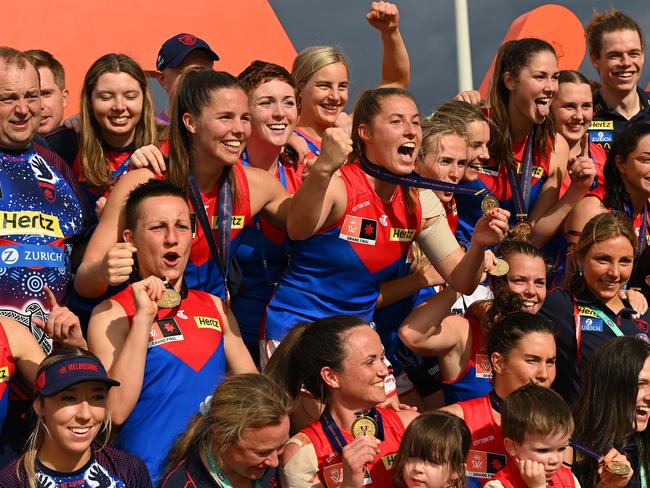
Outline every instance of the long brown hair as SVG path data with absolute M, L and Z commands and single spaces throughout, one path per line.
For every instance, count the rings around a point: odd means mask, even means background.
M 514 78 L 518 77 L 521 70 L 527 66 L 535 55 L 541 52 L 549 52 L 557 58 L 554 48 L 545 41 L 533 38 L 525 38 L 504 43 L 499 49 L 491 82 L 488 99 L 490 108 L 490 117 L 501 130 L 491 135 L 489 146 L 489 151 L 492 158 L 499 163 L 503 162 L 514 168 L 516 163 L 513 153 L 513 147 L 512 134 L 510 130 L 510 117 L 508 113 L 508 107 L 510 92 L 505 84 L 504 76 L 507 72 Z M 534 153 L 545 159 L 549 156 L 554 146 L 554 136 L 555 132 L 553 115 L 549 114 L 543 123 L 534 127 L 534 136 L 535 140 Z
M 147 145 L 157 143 L 157 134 L 155 122 L 155 110 L 144 72 L 140 66 L 129 56 L 122 54 L 106 54 L 94 62 L 85 75 L 80 102 L 80 118 L 81 128 L 79 152 L 81 167 L 87 183 L 92 187 L 98 190 L 103 190 L 111 185 L 113 175 L 109 168 L 109 162 L 102 143 L 101 129 L 92 110 L 92 93 L 100 77 L 106 73 L 126 73 L 137 81 L 143 94 L 143 109 L 135 128 L 134 144 L 136 148 Z
M 237 78 L 226 72 L 213 71 L 212 69 L 195 67 L 185 70 L 178 80 L 172 105 L 169 129 L 170 158 L 168 168 L 168 181 L 187 192 L 189 188 L 189 178 L 191 165 L 192 137 L 183 120 L 184 113 L 190 114 L 195 118 L 199 118 L 204 107 L 211 103 L 213 92 L 222 89 L 238 89 L 245 93 Z M 236 177 L 232 167 L 224 168 L 224 174 L 228 179 L 231 185 L 234 201 L 237 201 L 237 192 Z

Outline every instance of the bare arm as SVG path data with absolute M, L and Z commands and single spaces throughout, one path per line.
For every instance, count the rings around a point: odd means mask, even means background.
M 122 242 L 122 233 L 125 227 L 125 217 L 123 209 L 130 192 L 137 186 L 156 176 L 148 169 L 138 169 L 127 173 L 120 178 L 111 193 L 107 201 L 98 224 L 86 248 L 82 262 L 77 271 L 75 279 L 75 288 L 80 295 L 89 298 L 96 298 L 100 296 L 109 288 L 109 277 L 107 261 L 108 251 L 116 244 Z
M 27 381 L 32 386 L 36 378 L 38 368 L 45 356 L 39 345 L 26 327 L 19 323 L 9 318 L 3 317 L 0 322 L 0 326 L 4 328 L 16 367 L 23 379 Z
M 347 203 L 347 197 L 344 184 L 335 173 L 345 161 L 352 148 L 352 142 L 349 136 L 340 128 L 331 128 L 326 130 L 323 137 L 321 153 L 307 177 L 291 200 L 287 222 L 287 230 L 291 239 L 302 240 L 310 237 L 320 230 L 323 226 L 334 222 L 341 217 Z
M 533 227 L 533 232 L 531 236 L 531 243 L 540 248 L 547 244 L 557 233 L 561 227 L 564 220 L 588 191 L 596 174 L 596 169 L 594 164 L 587 154 L 588 141 L 583 152 L 580 156 L 569 161 L 569 169 L 567 169 L 567 162 L 569 150 L 565 140 L 557 134 L 554 150 L 551 157 L 549 177 L 543 186 L 539 197 L 531 211 L 530 220 Z M 571 184 L 562 198 L 558 199 L 560 189 L 568 170 L 570 170 L 572 180 Z
M 396 5 L 388 2 L 381 1 L 372 3 L 370 10 L 366 17 L 369 24 L 380 31 L 383 48 L 382 69 L 382 79 L 378 86 L 394 86 L 404 88 L 408 86 L 410 79 L 410 62 L 407 50 L 399 29 L 399 12 Z
M 453 288 L 448 287 L 440 293 L 432 297 L 415 309 L 408 315 L 400 326 L 398 331 L 399 337 L 406 346 L 418 354 L 426 356 L 436 356 L 443 355 L 459 344 L 462 325 L 466 325 L 466 319 L 458 316 L 449 316 L 449 310 L 459 295 Z
M 416 270 L 406 276 L 386 281 L 381 283 L 379 296 L 377 302 L 376 309 L 380 309 L 391 305 L 414 294 L 427 287 L 443 284 L 444 281 L 431 264 L 425 270 Z
M 278 180 L 273 176 L 267 172 L 256 168 L 246 167 L 244 169 L 249 184 L 251 197 L 251 214 L 256 215 L 259 211 L 274 225 L 282 230 L 286 230 L 287 217 L 291 197 Z
M 222 301 L 217 297 L 213 297 L 215 305 L 224 319 L 223 328 L 223 332 L 224 350 L 229 371 L 234 374 L 249 373 L 257 373 L 258 371 L 241 337 L 240 330 L 236 318 L 232 312 L 225 312 L 222 305 Z

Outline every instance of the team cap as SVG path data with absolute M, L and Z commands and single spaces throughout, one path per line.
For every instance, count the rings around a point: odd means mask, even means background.
M 191 34 L 186 33 L 182 33 L 176 35 L 165 41 L 159 51 L 156 63 L 156 67 L 159 72 L 169 67 L 175 68 L 179 66 L 192 51 L 199 49 L 205 51 L 215 62 L 221 58 L 213 51 L 205 41 Z
M 119 386 L 119 382 L 108 377 L 104 367 L 100 361 L 93 357 L 84 355 L 67 358 L 55 362 L 41 372 L 35 383 L 35 391 L 37 395 L 48 396 L 54 395 L 78 383 L 93 381 L 97 381 L 105 383 L 108 387 L 115 386 Z

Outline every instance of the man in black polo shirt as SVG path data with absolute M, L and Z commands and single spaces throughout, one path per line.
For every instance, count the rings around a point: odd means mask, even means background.
M 595 13 L 587 27 L 587 35 L 589 46 L 591 63 L 599 73 L 600 86 L 593 96 L 594 116 L 589 130 L 590 140 L 600 145 L 608 152 L 615 137 L 626 125 L 641 121 L 650 122 L 650 96 L 638 86 L 644 63 L 644 48 L 642 32 L 634 20 L 621 12 L 613 8 L 600 13 Z

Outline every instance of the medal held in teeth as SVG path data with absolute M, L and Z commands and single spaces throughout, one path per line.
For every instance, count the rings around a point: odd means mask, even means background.
M 166 287 L 166 288 L 160 298 L 157 302 L 158 308 L 174 308 L 180 305 L 182 299 L 180 294 L 176 290 L 172 288 L 168 281 L 166 277 L 162 279 L 162 280 Z
M 351 432 L 355 438 L 366 436 L 371 436 L 376 437 L 378 432 L 378 428 L 377 424 L 374 419 L 370 417 L 365 415 L 361 415 L 353 422 L 351 428 Z

